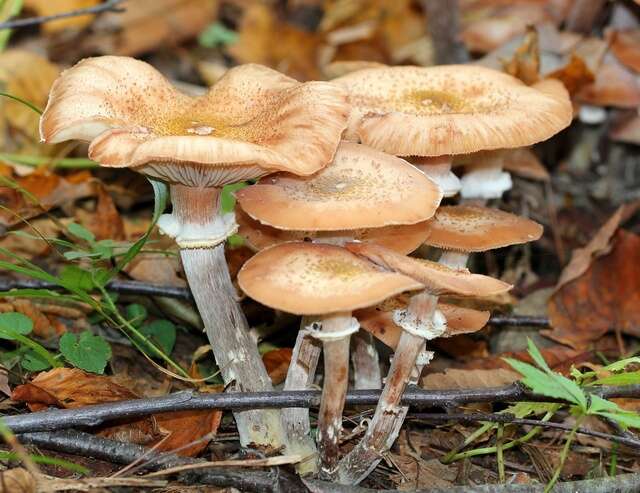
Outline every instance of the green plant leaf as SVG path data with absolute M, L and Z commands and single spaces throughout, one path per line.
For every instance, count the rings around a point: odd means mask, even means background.
M 126 307 L 126 315 L 128 320 L 133 326 L 137 327 L 141 326 L 148 316 L 148 312 L 145 306 L 137 303 L 133 303 Z
M 236 248 L 240 247 L 244 245 L 245 241 L 243 237 L 237 234 L 232 234 L 234 235 L 229 236 L 226 240 L 230 248 Z
M 625 385 L 640 384 L 640 371 L 635 371 L 633 372 L 626 372 L 608 376 L 597 380 L 591 383 L 591 385 Z
M 139 332 L 145 336 L 149 341 L 162 350 L 165 354 L 169 355 L 173 350 L 176 339 L 176 327 L 170 320 L 156 320 L 147 324 L 146 324 L 139 329 Z M 153 357 L 157 357 L 148 345 L 144 343 L 141 343 L 147 354 Z
M 552 371 L 544 359 L 542 355 L 537 347 L 530 338 L 527 339 L 528 347 L 528 352 L 531 357 L 536 365 L 543 370 L 548 373 L 553 373 Z
M 90 243 L 95 242 L 95 235 L 90 231 L 84 227 L 79 224 L 75 223 L 70 223 L 67 227 L 68 232 L 72 235 L 78 238 L 86 241 Z
M 517 418 L 524 418 L 528 416 L 543 414 L 555 410 L 558 406 L 558 404 L 554 403 L 526 402 L 518 402 L 510 406 L 500 413 L 504 414 L 512 414 Z
M 624 370 L 628 366 L 632 364 L 640 364 L 640 357 L 632 357 L 620 360 L 613 363 L 604 367 L 604 370 L 615 372 Z
M 74 366 L 89 372 L 102 374 L 112 354 L 110 346 L 102 337 L 92 334 L 89 330 L 81 333 L 79 337 L 71 333 L 65 333 L 60 339 L 60 350 L 66 360 Z
M 632 412 L 626 411 L 615 412 L 617 413 L 609 412 L 600 412 L 596 414 L 607 417 L 615 421 L 619 424 L 625 428 L 631 427 L 636 428 L 640 428 L 640 415 Z
M 62 268 L 59 276 L 62 281 L 71 286 L 84 291 L 91 291 L 95 286 L 92 273 L 75 265 L 67 265 Z
M 31 349 L 27 349 L 29 350 L 25 351 L 20 361 L 21 367 L 30 372 L 38 372 L 46 370 L 50 368 L 51 366 L 49 362 L 39 354 Z
M 228 213 L 233 211 L 235 207 L 236 201 L 234 194 L 237 191 L 250 185 L 246 182 L 239 182 L 237 183 L 229 184 L 224 186 L 221 193 L 220 198 L 220 207 L 221 213 Z
M 13 312 L 9 312 L 7 313 L 0 313 L 0 328 L 2 331 L 0 334 L 0 338 L 3 338 L 11 340 L 15 340 L 15 337 L 11 337 L 11 334 L 27 335 L 33 331 L 33 321 L 28 317 L 21 313 Z
M 205 28 L 200 34 L 198 38 L 198 41 L 201 46 L 208 48 L 214 48 L 223 45 L 227 45 L 235 43 L 238 38 L 237 32 L 229 29 L 219 22 L 214 22 Z

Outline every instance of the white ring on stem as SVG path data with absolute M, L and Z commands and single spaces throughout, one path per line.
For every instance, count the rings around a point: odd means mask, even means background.
M 347 327 L 341 330 L 328 332 L 322 330 L 322 322 L 314 322 L 304 328 L 304 330 L 307 330 L 312 337 L 322 341 L 331 341 L 338 340 L 349 337 L 360 329 L 360 325 L 357 319 L 352 316 Z
M 436 309 L 431 320 L 420 320 L 406 309 L 398 309 L 393 311 L 393 322 L 407 332 L 418 337 L 428 340 L 434 339 L 441 336 L 447 330 L 447 320 L 441 311 Z
M 179 222 L 173 214 L 164 214 L 159 217 L 157 224 L 161 233 L 174 238 L 179 247 L 184 249 L 195 248 L 212 248 L 222 243 L 230 236 L 234 234 L 238 231 L 238 225 L 235 220 L 235 214 L 232 212 L 216 216 L 212 221 L 206 224 L 186 224 Z

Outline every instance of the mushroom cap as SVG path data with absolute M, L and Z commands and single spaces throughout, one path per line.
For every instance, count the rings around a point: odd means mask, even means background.
M 513 149 L 508 149 L 489 151 L 481 151 L 476 153 L 454 156 L 452 164 L 453 167 L 464 166 L 471 168 L 479 166 L 496 165 L 500 165 L 505 170 L 522 177 L 534 180 L 545 181 L 550 181 L 550 176 L 548 171 L 540 160 L 530 148 L 517 148 Z
M 610 46 L 611 50 L 622 63 L 636 72 L 640 72 L 640 29 L 629 29 L 631 30 L 616 31 L 612 32 L 610 38 Z
M 347 89 L 352 107 L 348 135 L 359 138 L 363 143 L 392 154 L 430 156 L 462 154 L 483 150 L 526 146 L 547 139 L 570 124 L 573 116 L 572 106 L 568 94 L 559 81 L 553 81 L 538 88 L 528 87 L 514 77 L 488 68 L 465 65 L 426 67 L 396 67 L 374 68 L 354 72 L 333 80 Z
M 281 244 L 261 251 L 244 264 L 238 275 L 238 282 L 242 290 L 250 297 L 269 307 L 300 315 L 318 315 L 344 311 L 350 311 L 379 303 L 385 299 L 405 291 L 419 289 L 423 287 L 420 283 L 404 275 L 386 271 L 338 246 L 300 242 Z
M 264 224 L 286 230 L 330 231 L 379 227 L 403 224 L 416 224 L 432 217 L 442 198 L 442 193 L 438 186 L 413 166 L 401 159 L 359 144 L 343 142 L 339 147 L 332 163 L 310 177 L 301 177 L 289 174 L 279 174 L 266 177 L 257 184 L 238 191 L 236 195 L 239 204 L 248 215 Z
M 215 186 L 264 175 L 268 171 L 284 170 L 300 174 L 312 174 L 332 160 L 346 124 L 349 108 L 344 90 L 333 84 L 325 82 L 300 83 L 266 67 L 250 64 L 232 68 L 203 96 L 191 97 L 179 92 L 161 74 L 148 64 L 128 57 L 105 56 L 85 59 L 63 73 L 54 83 L 40 123 L 41 139 L 50 144 L 72 139 L 90 141 L 89 156 L 104 166 L 133 168 L 140 172 L 171 182 L 192 186 Z
M 388 300 L 376 306 L 369 307 L 355 311 L 353 315 L 357 318 L 361 328 L 369 332 L 389 347 L 395 350 L 403 330 L 393 320 L 393 310 L 398 309 L 405 309 L 408 303 L 408 298 L 405 294 Z M 474 333 L 483 328 L 489 320 L 490 312 L 477 310 L 445 303 L 438 303 L 437 308 L 445 317 L 447 321 L 447 327 L 445 331 L 440 337 L 451 337 L 456 335 Z
M 443 206 L 438 209 L 433 219 L 428 222 L 428 228 L 429 232 L 424 244 L 444 249 L 468 252 L 480 252 L 532 241 L 539 239 L 543 232 L 543 227 L 532 220 L 492 208 L 466 205 Z
M 331 231 L 290 231 L 277 229 L 254 220 L 240 208 L 236 208 L 236 221 L 239 227 L 238 234 L 244 238 L 248 247 L 256 252 L 274 245 L 287 242 L 311 240 L 317 243 L 323 243 L 339 245 L 349 241 L 373 242 L 384 246 L 400 253 L 407 254 L 417 249 L 426 239 L 428 230 L 426 221 L 412 225 L 402 225 L 377 228 Z
M 432 261 L 405 256 L 375 244 L 349 243 L 344 246 L 351 252 L 364 257 L 386 269 L 406 275 L 423 284 L 427 291 L 435 295 L 453 295 L 482 297 L 491 296 L 504 293 L 511 289 L 511 285 L 500 280 L 487 276 L 471 273 L 465 269 L 453 269 Z

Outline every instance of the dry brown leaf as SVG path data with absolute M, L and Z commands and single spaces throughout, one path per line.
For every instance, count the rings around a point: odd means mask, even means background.
M 100 0 L 24 0 L 24 8 L 33 12 L 40 16 L 49 16 L 68 12 L 94 6 L 102 2 Z M 52 34 L 67 29 L 74 29 L 79 30 L 90 24 L 94 18 L 94 15 L 80 15 L 52 21 L 41 24 L 42 29 L 48 34 Z
M 561 373 L 568 373 L 572 365 L 578 365 L 593 358 L 593 352 L 589 351 L 588 352 L 580 351 L 560 345 L 545 348 L 541 348 L 540 351 L 548 365 L 553 369 Z M 461 366 L 465 369 L 481 370 L 501 368 L 509 370 L 512 370 L 511 366 L 505 362 L 503 358 L 511 358 L 530 363 L 534 363 L 527 351 L 519 351 L 517 352 L 506 352 L 482 358 L 481 357 L 468 360 L 468 362 Z
M 4 394 L 8 397 L 12 396 L 11 395 L 11 390 L 8 383 L 9 382 L 8 377 L 8 371 L 2 366 L 0 366 L 0 392 Z
M 577 93 L 596 79 L 582 58 L 574 54 L 573 54 L 567 64 L 563 67 L 546 75 L 547 78 L 554 78 L 560 80 L 565 86 L 570 94 L 573 95 Z
M 549 173 L 544 165 L 532 150 L 528 148 L 517 148 L 503 151 L 503 168 L 508 171 L 525 178 L 548 182 L 551 178 Z
M 610 46 L 611 51 L 615 54 L 619 61 L 636 72 L 640 72 L 640 29 L 635 30 L 619 31 L 614 31 L 609 38 Z
M 195 37 L 209 24 L 214 20 L 218 6 L 216 0 L 128 0 L 125 12 L 102 14 L 91 27 L 94 34 L 84 40 L 82 48 L 85 53 L 99 52 L 103 54 L 135 56 L 161 47 L 174 46 L 181 42 Z
M 21 231 L 31 236 L 29 237 L 10 233 L 0 238 L 0 247 L 4 248 L 21 257 L 29 260 L 35 257 L 43 257 L 51 251 L 51 245 L 41 237 L 54 239 L 58 237 L 61 231 L 59 225 L 55 223 L 48 218 L 37 218 L 29 221 L 29 225 L 25 225 L 20 228 L 15 228 L 11 231 Z
M 89 172 L 78 172 L 64 177 L 48 171 L 44 168 L 40 168 L 35 172 L 28 175 L 14 180 L 17 186 L 28 193 L 23 193 L 11 187 L 0 187 L 0 202 L 6 209 L 0 210 L 0 224 L 9 227 L 20 223 L 25 219 L 29 219 L 39 215 L 51 209 L 73 201 L 93 195 L 95 191 L 95 182 Z
M 630 110 L 625 114 L 621 115 L 613 122 L 612 127 L 609 133 L 610 138 L 615 141 L 628 143 L 638 145 L 640 145 L 640 114 L 635 110 Z
M 400 491 L 414 491 L 420 489 L 426 489 L 441 488 L 446 489 L 452 487 L 457 476 L 457 466 L 453 465 L 444 465 L 437 459 L 424 460 L 418 457 L 390 453 L 389 460 L 400 472 L 399 474 L 393 474 L 390 479 L 394 482 Z
M 442 373 L 432 373 L 425 376 L 421 379 L 421 387 L 430 390 L 459 389 L 487 388 L 504 386 L 519 380 L 520 375 L 512 371 L 500 368 L 485 370 L 478 369 L 474 370 L 460 369 L 455 369 L 451 368 Z
M 611 252 L 594 260 L 586 271 L 578 277 L 564 283 L 555 293 L 549 302 L 549 314 L 552 330 L 546 331 L 545 335 L 555 340 L 576 348 L 583 348 L 609 331 L 617 329 L 624 333 L 636 336 L 640 336 L 640 237 L 620 229 L 613 238 Z
M 0 493 L 36 493 L 37 489 L 37 483 L 33 475 L 23 468 L 14 468 L 0 472 Z
M 292 355 L 292 348 L 281 348 L 269 351 L 262 356 L 262 359 L 273 384 L 277 385 L 281 383 L 285 380 L 291 359 Z
M 640 106 L 640 82 L 634 74 L 620 63 L 615 60 L 611 60 L 604 63 L 598 70 L 595 75 L 595 81 L 582 89 L 576 96 L 579 101 L 596 106 L 611 106 L 621 108 L 635 108 Z
M 59 74 L 60 69 L 45 58 L 32 52 L 24 50 L 11 49 L 0 53 L 0 81 L 2 85 L 2 91 L 27 101 L 39 108 L 44 108 L 47 100 L 49 89 Z M 17 130 L 32 146 L 36 146 L 39 154 L 52 152 L 55 147 L 39 145 L 39 115 L 21 102 L 5 98 L 0 98 L 1 119 L 3 123 L 0 127 L 7 125 Z
M 161 433 L 165 434 L 160 445 L 154 449 L 159 452 L 174 452 L 181 456 L 194 457 L 204 450 L 218 429 L 222 416 L 222 410 L 194 410 L 159 414 L 155 417 Z
M 90 223 L 84 224 L 89 230 L 93 232 L 97 240 L 109 239 L 118 241 L 125 240 L 124 223 L 119 213 L 111 196 L 103 186 L 97 186 L 97 204 Z
M 513 56 L 509 61 L 503 62 L 505 72 L 521 80 L 527 85 L 531 85 L 537 82 L 540 78 L 540 52 L 538 40 L 538 34 L 535 27 L 529 26 L 522 44 L 518 47 Z
M 57 368 L 49 371 L 40 373 L 29 383 L 16 387 L 13 392 L 12 399 L 16 401 L 26 402 L 32 411 L 38 410 L 51 405 L 55 402 L 57 407 L 70 408 L 76 408 L 101 403 L 138 398 L 136 394 L 124 387 L 115 383 L 111 377 L 87 373 L 79 369 Z
M 16 312 L 21 313 L 31 319 L 33 323 L 33 334 L 43 339 L 47 339 L 56 335 L 60 335 L 47 316 L 38 309 L 30 299 L 14 299 L 9 301 L 13 306 Z

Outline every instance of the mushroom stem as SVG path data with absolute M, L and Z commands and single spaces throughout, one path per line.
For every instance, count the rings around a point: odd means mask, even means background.
M 313 383 L 321 350 L 321 344 L 309 331 L 302 328 L 299 332 L 293 350 L 291 360 L 284 385 L 284 390 L 309 390 Z M 287 408 L 282 410 L 286 433 L 291 453 L 297 453 L 304 457 L 311 456 L 311 460 L 307 460 L 297 465 L 296 469 L 300 475 L 317 472 L 317 449 L 314 441 L 310 435 L 311 428 L 308 408 Z M 305 324 L 305 317 L 301 323 Z
M 400 405 L 401 398 L 408 384 L 417 382 L 423 366 L 427 363 L 426 359 L 419 358 L 420 354 L 424 354 L 425 338 L 419 336 L 405 330 L 400 337 L 382 393 L 370 425 L 364 437 L 352 451 L 340 461 L 337 475 L 338 481 L 342 484 L 356 484 L 363 480 L 374 469 L 397 438 L 408 409 Z M 407 311 L 418 320 L 432 321 L 437 305 L 437 297 L 425 292 L 412 297 Z
M 379 355 L 375 345 L 375 339 L 370 332 L 360 331 L 354 335 L 352 342 L 352 351 L 351 356 L 354 374 L 354 389 L 381 389 L 382 379 L 379 361 Z
M 315 335 L 323 341 L 324 367 L 324 373 L 323 388 L 318 419 L 318 444 L 321 472 L 321 476 L 327 479 L 331 479 L 335 477 L 339 456 L 339 440 L 342 428 L 342 416 L 348 383 L 350 335 L 359 327 L 354 322 L 351 312 L 341 312 L 326 316 L 321 319 L 321 331 Z
M 439 263 L 453 269 L 462 269 L 466 268 L 469 256 L 468 252 L 462 252 L 450 250 L 443 252 L 439 259 Z
M 175 236 L 181 248 L 182 263 L 216 360 L 226 385 L 232 385 L 234 391 L 244 392 L 273 390 L 272 385 L 256 346 L 249 334 L 247 321 L 237 301 L 237 295 L 229 274 L 224 251 L 224 240 L 229 232 L 229 225 L 220 220 L 218 200 L 220 190 L 216 188 L 193 188 L 180 185 L 171 185 L 173 212 L 170 217 L 165 216 L 165 233 Z M 280 414 L 277 410 L 253 410 L 234 413 L 242 446 L 257 446 L 277 450 L 286 444 Z

